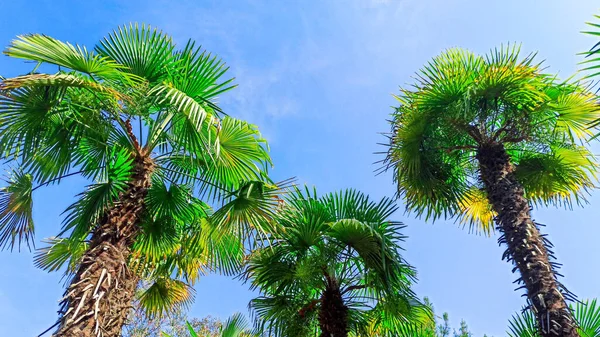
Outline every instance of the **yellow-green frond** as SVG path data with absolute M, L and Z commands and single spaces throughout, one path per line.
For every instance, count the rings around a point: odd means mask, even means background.
M 572 140 L 587 139 L 593 135 L 595 131 L 591 127 L 594 122 L 600 119 L 600 107 L 597 102 L 596 96 L 591 93 L 577 90 L 569 93 L 560 93 L 548 106 L 555 111 L 557 115 L 555 127 L 555 132 L 568 135 Z
M 563 204 L 570 206 L 573 202 L 578 203 L 584 202 L 591 189 L 595 186 L 597 179 L 597 162 L 595 157 L 588 148 L 580 146 L 559 146 L 551 146 L 550 151 L 546 153 L 525 152 L 518 162 L 515 172 L 517 178 L 525 189 L 526 197 L 535 202 L 546 204 Z
M 195 294 L 195 290 L 187 284 L 181 281 L 165 277 L 161 277 L 152 281 L 150 285 L 140 291 L 138 295 L 141 307 L 149 317 L 161 316 L 178 307 L 188 307 L 193 301 Z
M 494 232 L 494 219 L 496 215 L 487 199 L 487 194 L 479 188 L 474 186 L 467 190 L 463 195 L 459 203 L 460 211 L 459 221 L 462 225 L 469 226 L 470 230 L 478 233 L 482 233 L 489 236 Z

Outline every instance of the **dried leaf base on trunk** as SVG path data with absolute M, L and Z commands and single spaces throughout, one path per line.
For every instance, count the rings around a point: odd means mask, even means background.
M 127 265 L 131 252 L 131 246 L 139 231 L 139 220 L 144 208 L 144 199 L 150 186 L 153 167 L 152 160 L 145 158 L 138 158 L 135 164 L 133 177 L 126 191 L 120 194 L 119 199 L 106 213 L 98 227 L 94 230 L 88 251 L 84 254 L 76 274 L 63 300 L 65 310 L 62 316 L 60 327 L 54 336 L 63 337 L 116 337 L 121 335 L 121 330 L 130 308 L 139 279 L 137 275 L 129 269 Z
M 523 187 L 519 184 L 514 175 L 514 169 L 509 157 L 502 144 L 493 143 L 480 146 L 477 156 L 480 166 L 480 172 L 489 200 L 494 210 L 498 215 L 496 220 L 499 229 L 503 235 L 500 241 L 507 244 L 507 255 L 515 264 L 521 275 L 521 279 L 526 289 L 529 302 L 538 319 L 538 327 L 543 337 L 574 337 L 579 336 L 571 313 L 560 290 L 544 241 L 537 227 L 532 220 L 528 202 L 525 198 Z

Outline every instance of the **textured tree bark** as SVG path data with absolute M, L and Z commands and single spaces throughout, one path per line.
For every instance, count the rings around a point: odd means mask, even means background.
M 55 336 L 64 337 L 101 337 L 114 337 L 121 336 L 121 331 L 132 303 L 139 277 L 127 267 L 133 241 L 139 232 L 139 223 L 144 207 L 144 199 L 151 184 L 151 177 L 154 165 L 148 157 L 138 157 L 135 162 L 133 176 L 126 190 L 120 194 L 119 199 L 106 213 L 93 233 L 89 248 L 83 256 L 76 274 L 66 291 L 63 300 L 64 313 Z
M 514 166 L 510 163 L 510 159 L 502 144 L 494 143 L 480 146 L 477 155 L 480 167 L 480 175 L 485 187 L 489 201 L 493 209 L 498 215 L 496 221 L 508 247 L 507 252 L 519 271 L 526 290 L 532 309 L 536 315 L 539 329 L 543 337 L 574 337 L 579 336 L 575 327 L 575 322 L 560 290 L 542 237 L 531 217 L 529 203 L 525 198 L 523 188 L 514 176 Z
M 321 332 L 320 337 L 348 337 L 348 324 L 347 320 L 348 308 L 344 303 L 338 282 L 333 278 L 326 274 L 327 286 L 321 297 L 321 305 L 318 317 Z

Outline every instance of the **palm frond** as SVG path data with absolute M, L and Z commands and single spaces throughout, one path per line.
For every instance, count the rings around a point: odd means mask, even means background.
M 31 88 L 20 88 L 6 92 L 0 95 L 0 147 L 2 156 L 12 158 L 19 156 L 30 158 L 43 143 L 43 137 L 52 124 L 52 116 L 60 109 L 58 105 L 65 93 L 64 88 L 58 87 L 35 87 Z
M 122 148 L 119 150 L 113 150 L 107 168 L 108 175 L 106 181 L 90 185 L 84 192 L 79 195 L 79 199 L 65 210 L 66 215 L 63 224 L 63 229 L 62 234 L 72 229 L 71 236 L 79 238 L 86 236 L 97 224 L 105 209 L 109 206 L 116 200 L 121 192 L 125 191 L 133 168 L 133 162 L 129 150 Z
M 276 211 L 282 200 L 279 195 L 285 187 L 286 182 L 282 182 L 279 186 L 261 181 L 250 181 L 241 185 L 239 189 L 230 194 L 226 199 L 225 203 L 211 216 L 211 220 L 216 226 L 228 228 L 237 231 L 238 235 L 244 239 L 248 239 L 250 234 L 254 234 L 263 237 L 275 231 L 276 225 L 273 221 Z
M 207 52 L 200 47 L 196 48 L 193 41 L 190 39 L 182 50 L 175 52 L 174 57 L 175 70 L 169 74 L 167 81 L 190 97 L 201 103 L 209 103 L 222 93 L 228 91 L 235 86 L 230 84 L 234 79 L 230 79 L 219 82 L 222 76 L 227 72 L 228 68 L 223 61 Z
M 124 71 L 143 78 L 152 83 L 159 81 L 170 71 L 173 65 L 173 51 L 175 47 L 172 38 L 157 29 L 145 24 L 139 25 L 136 23 L 128 26 L 123 26 L 114 31 L 101 41 L 95 48 L 96 52 L 103 57 L 109 60 L 125 67 Z
M 190 223 L 198 219 L 207 217 L 206 211 L 207 207 L 204 203 L 194 197 L 192 189 L 187 185 L 170 184 L 168 187 L 163 180 L 158 179 L 154 179 L 152 185 L 149 189 L 146 198 L 147 209 L 151 217 L 156 218 L 164 218 L 168 217 L 186 223 Z
M 90 51 L 83 47 L 62 42 L 48 36 L 37 34 L 18 36 L 4 52 L 4 53 L 12 57 L 53 64 L 64 67 L 90 75 L 96 76 L 107 79 L 120 79 L 124 77 L 120 70 L 121 65 L 114 61 Z
M 597 163 L 595 157 L 587 148 L 580 146 L 559 144 L 550 147 L 550 152 L 524 152 L 518 161 L 515 172 L 517 178 L 522 184 L 529 199 L 538 203 L 558 205 L 563 204 L 570 206 L 573 201 L 578 204 L 583 203 L 590 190 L 594 188 L 597 179 L 596 174 Z
M 0 189 L 0 246 L 4 249 L 8 247 L 12 250 L 16 243 L 19 247 L 23 241 L 29 246 L 33 244 L 34 228 L 34 224 L 32 214 L 33 201 L 32 196 L 32 176 L 19 171 L 14 171 L 8 181 L 8 185 Z
M 474 186 L 464 193 L 462 198 L 459 204 L 461 212 L 460 219 L 461 224 L 469 226 L 470 230 L 482 233 L 488 236 L 494 232 L 494 219 L 496 215 L 491 206 L 487 198 L 487 194 L 480 188 Z
M 77 88 L 83 88 L 101 94 L 106 94 L 112 97 L 115 101 L 128 99 L 127 97 L 110 87 L 98 82 L 77 74 L 58 73 L 56 74 L 33 74 L 20 76 L 4 80 L 0 85 L 0 90 L 12 90 L 24 87 L 53 87 L 66 88 L 70 87 Z
M 540 337 L 537 326 L 535 315 L 531 311 L 527 310 L 520 315 L 513 315 L 511 320 L 509 322 L 509 330 L 507 333 L 509 337 Z
M 88 243 L 85 241 L 54 237 L 47 239 L 44 242 L 49 245 L 40 249 L 36 252 L 34 259 L 34 265 L 39 268 L 50 272 L 57 271 L 66 266 L 65 274 L 72 274 L 76 272 L 76 269 L 81 258 L 88 247 Z
M 170 130 L 174 145 L 178 147 L 176 150 L 184 149 L 192 153 L 202 153 L 210 150 L 212 142 L 204 136 L 209 133 L 208 129 L 212 127 L 216 120 L 207 110 L 204 106 L 182 91 L 169 85 L 163 85 L 162 84 L 154 87 L 148 94 L 157 99 L 157 104 L 172 107 L 173 111 L 166 113 L 162 123 L 155 123 L 150 131 L 148 147 L 152 149 L 159 143 L 157 142 L 165 137 L 164 132 Z M 168 123 L 175 125 L 167 130 Z
M 195 295 L 195 292 L 193 288 L 181 281 L 162 277 L 151 281 L 153 282 L 142 290 L 138 295 L 141 307 L 149 317 L 159 317 L 172 310 L 177 307 L 187 307 L 192 303 Z
M 584 71 L 588 71 L 590 73 L 585 77 L 589 78 L 594 77 L 600 75 L 600 43 L 596 43 L 590 50 L 584 53 L 587 60 L 580 62 L 585 65 Z M 591 30 L 582 32 L 595 38 L 600 37 L 600 24 L 596 22 L 587 22 L 587 24 Z M 594 19 L 600 19 L 600 15 L 594 15 Z
M 300 311 L 307 303 L 301 299 L 284 296 L 275 296 L 273 297 L 259 297 L 252 300 L 249 306 L 253 317 L 255 321 L 255 329 L 263 335 L 276 337 L 295 336 L 312 336 L 317 334 L 316 314 L 317 310 L 310 310 Z
M 235 313 L 225 321 L 222 328 L 220 337 L 249 337 L 249 331 L 250 325 L 246 318 L 240 313 Z
M 574 307 L 570 308 L 574 311 L 574 317 L 578 324 L 578 331 L 582 337 L 600 337 L 600 305 L 598 305 L 597 299 L 595 299 L 576 303 Z
M 168 217 L 153 218 L 146 216 L 140 225 L 141 230 L 133 246 L 133 253 L 136 258 L 141 259 L 144 264 L 150 262 L 154 263 L 176 253 L 181 246 L 180 242 L 183 228 L 175 219 Z
M 596 121 L 600 119 L 600 109 L 597 104 L 596 96 L 589 92 L 587 92 L 576 86 L 565 85 L 557 91 L 556 87 L 549 89 L 548 94 L 553 101 L 547 107 L 555 111 L 556 116 L 555 133 L 568 135 L 572 141 L 589 139 L 594 133 L 592 126 Z

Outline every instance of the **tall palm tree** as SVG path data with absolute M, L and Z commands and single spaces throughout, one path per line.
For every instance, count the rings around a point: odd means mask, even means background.
M 72 276 L 64 298 L 57 336 L 119 336 L 141 277 L 152 281 L 141 301 L 151 306 L 166 308 L 189 297 L 189 290 L 182 281 L 193 282 L 204 265 L 216 266 L 229 270 L 235 269 L 243 246 L 229 244 L 236 236 L 264 230 L 264 219 L 277 204 L 275 192 L 265 173 L 270 161 L 265 142 L 254 125 L 226 116 L 215 103 L 218 95 L 232 88 L 232 80 L 224 78 L 227 69 L 222 61 L 189 42 L 178 50 L 169 35 L 149 26 L 136 24 L 118 28 L 91 50 L 38 34 L 18 36 L 5 51 L 8 56 L 36 62 L 38 66 L 29 74 L 3 80 L 0 84 L 0 153 L 14 168 L 7 185 L 0 191 L 0 245 L 10 248 L 33 240 L 32 193 L 40 187 L 59 183 L 68 176 L 79 174 L 93 182 L 67 210 L 61 233 L 36 261 L 43 267 L 54 270 L 68 261 Z M 206 202 L 223 205 L 213 214 Z M 36 73 L 38 69 L 51 70 L 57 65 L 55 73 Z M 210 249 L 220 250 L 224 254 L 205 254 Z M 218 239 L 207 240 L 214 232 Z
M 544 74 L 539 63 L 535 63 L 533 54 L 520 59 L 519 48 L 514 46 L 492 50 L 487 56 L 479 56 L 465 50 L 451 49 L 436 57 L 417 74 L 415 85 L 403 90 L 397 98 L 400 104 L 393 114 L 385 167 L 391 169 L 400 195 L 406 200 L 407 208 L 427 218 L 454 217 L 480 232 L 491 233 L 494 220 L 501 235 L 499 242 L 508 246 L 503 257 L 513 262 L 520 275 L 520 279 L 543 336 L 578 336 L 565 300 L 570 294 L 563 289 L 557 280 L 549 242 L 540 232 L 532 217 L 530 203 L 549 205 L 567 205 L 584 200 L 587 190 L 593 187 L 597 168 L 594 156 L 584 145 L 593 132 L 587 126 L 600 116 L 600 111 L 592 94 L 577 84 L 559 81 L 555 76 Z
M 576 303 L 576 306 L 571 306 L 580 336 L 585 337 L 600 337 L 600 305 L 598 305 L 597 300 L 594 300 Z M 535 316 L 530 310 L 526 310 L 513 316 L 509 323 L 509 328 L 508 337 L 541 337 L 537 329 Z
M 400 242 L 404 237 L 400 234 L 403 224 L 388 219 L 397 208 L 392 201 L 384 198 L 379 202 L 370 201 L 364 194 L 351 190 L 318 197 L 315 191 L 297 189 L 290 193 L 275 219 L 281 228 L 269 238 L 270 246 L 254 251 L 249 259 L 245 275 L 253 288 L 261 291 L 261 296 L 251 301 L 250 306 L 256 316 L 258 329 L 267 335 L 280 336 L 315 336 L 328 337 L 363 336 L 382 336 L 395 332 L 395 328 L 410 319 L 412 314 L 425 312 L 410 288 L 416 272 L 400 255 Z

